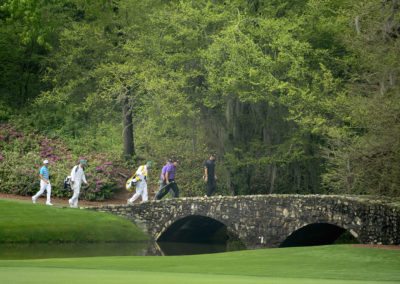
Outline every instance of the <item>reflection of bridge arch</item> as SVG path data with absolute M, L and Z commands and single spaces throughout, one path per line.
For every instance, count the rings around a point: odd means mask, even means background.
M 346 229 L 336 225 L 327 223 L 313 223 L 304 226 L 296 230 L 289 235 L 280 245 L 280 247 L 306 246 L 321 245 L 325 245 L 332 244 L 342 236 L 346 235 L 347 241 L 358 242 L 356 236 L 352 234 L 352 232 L 346 230 Z M 345 233 L 348 232 L 348 234 Z
M 105 206 L 91 209 L 107 212 L 126 217 L 145 231 L 155 240 L 159 239 L 169 230 L 181 228 L 186 221 L 207 223 L 211 220 L 222 223 L 227 227 L 227 231 L 238 237 L 248 248 L 267 247 L 276 247 L 282 244 L 292 235 L 298 238 L 299 234 L 315 234 L 319 232 L 330 231 L 334 234 L 339 234 L 342 229 L 349 232 L 362 243 L 369 244 L 400 244 L 400 207 L 387 201 L 381 201 L 363 196 L 286 195 L 256 195 L 253 196 L 219 197 L 205 198 L 181 198 L 147 202 L 130 206 L 125 205 Z M 322 239 L 329 240 L 324 233 L 318 233 L 322 235 Z
M 211 217 L 200 215 L 190 215 L 168 221 L 156 237 L 156 241 L 173 242 L 184 242 L 207 243 L 225 243 L 230 239 L 238 240 L 238 234 L 222 221 Z

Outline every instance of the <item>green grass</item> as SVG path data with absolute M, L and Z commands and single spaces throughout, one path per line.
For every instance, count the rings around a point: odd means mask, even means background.
M 58 208 L 18 201 L 0 200 L 0 243 L 29 243 L 36 242 L 40 243 L 53 242 L 106 242 L 135 241 L 146 240 L 147 236 L 137 228 L 134 224 L 123 218 L 108 214 L 85 210 L 66 208 Z
M 94 283 L 98 284 L 111 283 L 175 283 L 203 284 L 207 283 L 228 284 L 247 283 L 329 284 L 360 283 L 400 283 L 400 250 L 387 250 L 355 247 L 348 245 L 288 248 L 242 251 L 209 255 L 156 257 L 127 256 L 9 260 L 0 260 L 0 283 L 78 283 Z M 142 240 L 146 237 L 134 226 L 126 220 L 109 214 L 65 208 L 56 208 L 22 202 L 0 200 L 0 242 L 10 242 L 113 241 Z
M 224 283 L 228 284 L 241 283 L 336 283 L 400 283 L 400 251 L 353 247 L 349 245 L 271 249 L 234 252 L 209 255 L 157 257 L 105 257 L 31 260 L 0 260 L 0 278 L 6 283 L 73 283 L 135 283 Z

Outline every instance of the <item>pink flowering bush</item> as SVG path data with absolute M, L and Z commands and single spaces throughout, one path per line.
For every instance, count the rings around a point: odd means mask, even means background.
M 105 154 L 92 153 L 88 153 L 83 157 L 78 157 L 60 139 L 51 139 L 37 133 L 26 133 L 16 130 L 11 124 L 0 124 L 0 192 L 17 194 L 22 195 L 34 195 L 39 189 L 39 170 L 44 159 L 49 159 L 49 168 L 52 187 L 52 195 L 59 197 L 70 197 L 72 192 L 64 189 L 63 184 L 65 177 L 69 175 L 74 165 L 76 165 L 81 158 L 88 160 L 88 167 L 84 170 L 89 186 L 82 185 L 80 198 L 88 200 L 104 200 L 112 197 L 114 191 L 124 185 L 125 179 L 118 173 L 126 172 L 121 161 L 111 161 Z

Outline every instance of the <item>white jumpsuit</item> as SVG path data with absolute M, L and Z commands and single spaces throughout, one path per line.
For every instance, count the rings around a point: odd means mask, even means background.
M 141 165 L 138 169 L 135 174 L 139 179 L 139 180 L 136 184 L 136 191 L 134 195 L 129 199 L 128 198 L 128 203 L 132 203 L 141 196 L 142 198 L 142 202 L 144 202 L 148 200 L 147 180 L 147 176 L 148 170 L 146 165 Z
M 70 207 L 75 208 L 79 207 L 78 206 L 78 200 L 80 192 L 80 190 L 82 182 L 87 183 L 83 169 L 83 168 L 78 165 L 74 166 L 71 172 L 71 179 L 72 183 L 73 195 L 69 201 Z

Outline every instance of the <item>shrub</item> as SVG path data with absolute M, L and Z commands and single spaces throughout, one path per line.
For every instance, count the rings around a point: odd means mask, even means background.
M 0 124 L 0 192 L 17 194 L 22 195 L 32 195 L 38 191 L 39 187 L 39 170 L 44 159 L 48 159 L 51 178 L 52 190 L 52 195 L 59 197 L 68 197 L 72 193 L 63 189 L 63 182 L 79 159 L 84 158 L 89 161 L 89 165 L 86 170 L 85 174 L 89 184 L 86 188 L 83 184 L 81 192 L 81 198 L 88 200 L 104 200 L 112 197 L 113 193 L 117 188 L 122 187 L 125 181 L 124 177 L 118 173 L 126 173 L 123 162 L 116 160 L 112 160 L 106 154 L 92 153 L 87 153 L 84 157 L 80 157 L 67 147 L 64 142 L 57 138 L 51 139 L 37 133 L 27 133 L 19 131 L 9 124 Z

